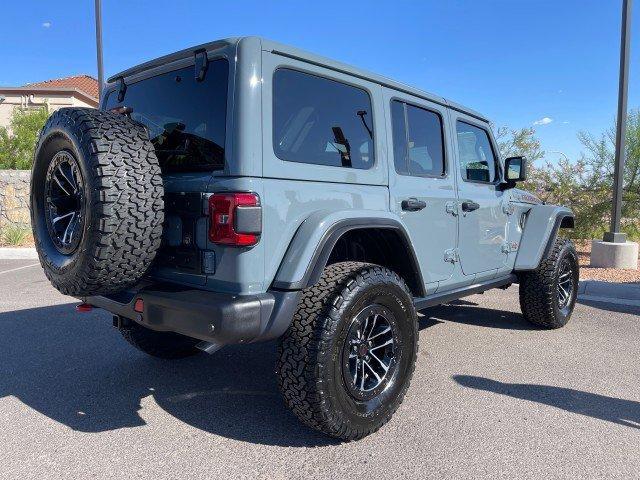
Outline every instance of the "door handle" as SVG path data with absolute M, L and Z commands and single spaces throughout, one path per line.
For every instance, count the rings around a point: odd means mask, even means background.
M 424 209 L 426 206 L 426 202 L 415 198 L 410 198 L 402 201 L 401 206 L 402 210 L 407 211 L 418 211 Z
M 480 208 L 480 205 L 477 203 L 469 200 L 467 201 L 462 202 L 461 207 L 463 212 L 470 212 Z

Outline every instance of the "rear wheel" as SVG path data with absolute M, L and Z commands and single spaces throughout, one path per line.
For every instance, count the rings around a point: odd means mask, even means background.
M 573 244 L 569 239 L 557 238 L 548 257 L 544 259 L 536 270 L 520 274 L 520 287 L 519 291 L 521 310 L 528 321 L 540 327 L 552 329 L 561 328 L 569 321 L 576 301 L 579 277 L 579 266 L 577 253 Z
M 176 359 L 183 358 L 197 354 L 199 351 L 196 347 L 199 340 L 172 332 L 161 332 L 152 330 L 142 326 L 134 322 L 130 322 L 129 324 L 120 328 L 120 332 L 125 340 L 137 349 L 149 355 L 160 358 L 167 359 Z
M 342 262 L 327 266 L 318 284 L 304 291 L 292 323 L 280 342 L 278 360 L 279 385 L 286 404 L 303 423 L 328 435 L 347 440 L 359 439 L 377 430 L 389 420 L 402 401 L 414 370 L 418 341 L 417 316 L 410 292 L 401 278 L 392 271 L 376 265 L 354 262 Z

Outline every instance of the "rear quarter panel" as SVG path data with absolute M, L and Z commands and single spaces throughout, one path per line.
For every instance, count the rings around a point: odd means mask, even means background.
M 304 248 L 295 257 L 300 262 L 285 266 L 287 270 L 282 277 L 292 281 L 301 279 L 312 255 L 324 231 L 329 228 L 338 220 L 344 218 L 375 217 L 388 215 L 388 197 L 386 187 L 362 185 L 344 185 L 319 182 L 264 179 L 266 195 L 266 204 L 263 208 L 263 239 L 265 251 L 265 286 L 271 285 L 294 236 L 304 221 L 316 218 L 314 234 L 305 239 Z
M 266 51 L 262 52 L 262 140 L 264 200 L 263 211 L 263 234 L 261 242 L 265 250 L 264 267 L 264 288 L 268 288 L 274 279 L 291 241 L 302 222 L 316 212 L 335 213 L 339 216 L 357 215 L 357 211 L 369 211 L 388 212 L 389 207 L 386 136 L 384 126 L 384 111 L 381 100 L 382 88 L 377 84 L 312 64 Z M 279 68 L 288 68 L 338 81 L 365 90 L 371 98 L 372 116 L 374 135 L 374 165 L 369 169 L 357 169 L 292 162 L 282 160 L 276 156 L 273 146 L 273 74 Z M 306 259 L 301 259 L 301 264 L 307 265 Z M 309 242 L 313 243 L 314 239 L 310 237 Z

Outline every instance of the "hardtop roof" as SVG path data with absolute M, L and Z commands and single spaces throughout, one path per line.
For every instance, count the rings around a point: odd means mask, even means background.
M 120 78 L 125 78 L 131 75 L 192 55 L 194 51 L 201 50 L 211 51 L 235 45 L 245 39 L 251 38 L 259 40 L 263 51 L 271 52 L 341 72 L 425 99 L 448 107 L 476 118 L 484 122 L 490 123 L 488 119 L 478 112 L 474 110 L 444 98 L 374 73 L 331 59 L 261 37 L 231 37 L 187 48 L 143 63 L 118 73 L 107 80 L 110 83 Z

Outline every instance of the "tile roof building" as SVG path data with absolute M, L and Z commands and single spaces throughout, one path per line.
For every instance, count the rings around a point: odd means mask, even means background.
M 65 88 L 74 89 L 85 93 L 97 100 L 98 98 L 98 82 L 94 77 L 87 75 L 77 75 L 79 76 L 74 76 L 57 79 L 48 80 L 40 82 L 26 84 L 24 87 L 59 88 Z
M 32 83 L 17 87 L 0 87 L 0 126 L 8 126 L 13 112 L 15 108 L 29 109 L 34 108 L 40 108 L 46 105 L 50 112 L 62 107 L 79 106 L 96 108 L 99 104 L 98 93 L 98 81 L 93 77 L 86 74 Z

